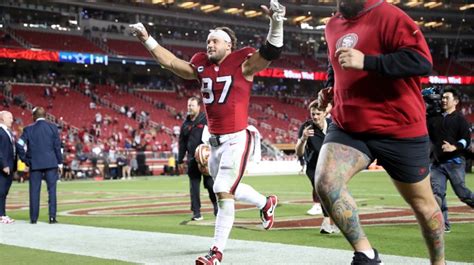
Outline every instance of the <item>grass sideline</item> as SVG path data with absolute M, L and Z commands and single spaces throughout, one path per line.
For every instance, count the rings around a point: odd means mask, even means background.
M 63 216 L 64 211 L 99 207 L 122 206 L 149 204 L 157 204 L 165 202 L 187 202 L 179 206 L 169 207 L 164 209 L 189 209 L 189 184 L 186 176 L 178 177 L 162 177 L 138 178 L 132 181 L 109 181 L 97 182 L 87 181 L 61 182 L 58 186 L 59 215 L 58 220 L 62 223 L 136 230 L 198 235 L 212 237 L 214 228 L 210 226 L 188 224 L 184 225 L 191 215 L 190 211 L 182 214 L 145 216 Z M 309 182 L 305 176 L 297 175 L 280 176 L 244 177 L 243 182 L 248 183 L 264 194 L 277 194 L 282 202 L 276 212 L 277 218 L 306 218 L 305 213 L 310 206 L 311 190 Z M 382 226 L 366 226 L 365 231 L 372 243 L 380 252 L 387 254 L 426 258 L 427 256 L 423 240 L 417 225 L 386 225 Z M 349 245 L 341 235 L 322 236 L 317 229 L 300 229 L 265 231 L 237 227 L 232 230 L 231 237 L 237 239 L 272 242 L 350 250 Z M 357 175 L 350 184 L 350 190 L 357 200 L 361 210 L 386 206 L 406 206 L 396 191 L 388 176 L 383 172 L 368 172 Z M 472 262 L 474 258 L 471 248 L 474 237 L 474 223 L 453 224 L 451 233 L 446 235 L 446 255 L 449 260 L 468 262 Z M 43 255 L 52 261 L 47 264 L 65 264 L 60 260 L 71 255 L 79 261 L 84 258 L 83 264 L 102 264 L 111 261 L 79 256 L 0 245 L 0 261 L 4 255 L 8 257 L 17 252 L 15 264 L 28 263 L 32 256 Z M 8 205 L 28 205 L 28 184 L 20 184 L 14 183 L 8 199 Z M 237 212 L 236 219 L 258 221 L 258 210 L 251 209 Z M 8 210 L 9 215 L 15 219 L 28 220 L 28 208 L 17 210 Z M 40 221 L 47 221 L 47 197 L 45 185 L 43 185 L 41 214 Z M 448 195 L 448 205 L 462 205 L 450 189 Z M 467 187 L 474 187 L 474 175 L 467 175 Z M 297 204 L 287 203 L 287 201 L 305 200 L 309 203 Z M 208 202 L 205 190 L 201 189 L 202 202 Z M 212 214 L 204 214 L 205 220 L 213 220 Z M 130 213 L 126 209 L 120 213 Z M 145 208 L 137 211 L 150 211 Z M 168 195 L 169 198 L 158 197 Z M 151 211 L 157 211 L 154 207 Z
M 27 265 L 32 264 L 60 264 L 77 265 L 92 264 L 111 265 L 134 264 L 118 260 L 113 260 L 77 255 L 67 254 L 35 249 L 0 244 L 0 259 L 3 264 Z

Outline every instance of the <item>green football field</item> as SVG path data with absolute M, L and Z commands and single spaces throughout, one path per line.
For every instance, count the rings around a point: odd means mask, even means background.
M 58 182 L 58 219 L 60 223 L 156 232 L 197 235 L 213 237 L 213 217 L 206 190 L 201 189 L 201 196 L 205 220 L 198 222 L 190 222 L 191 212 L 189 208 L 189 185 L 187 176 L 173 177 L 141 177 L 125 181 L 118 180 L 97 182 L 91 181 Z M 305 214 L 311 205 L 311 188 L 308 179 L 302 175 L 288 175 L 286 176 L 272 176 L 244 177 L 243 182 L 251 185 L 256 189 L 266 195 L 275 194 L 279 196 L 279 206 L 276 211 L 275 230 L 263 231 L 258 228 L 259 216 L 258 210 L 241 204 L 236 214 L 236 223 L 230 238 L 349 250 L 350 247 L 341 234 L 321 235 L 317 226 L 320 216 L 313 217 Z M 365 231 L 373 245 L 384 254 L 427 258 L 427 253 L 419 229 L 411 215 L 385 217 L 385 212 L 406 213 L 407 207 L 384 172 L 368 172 L 357 175 L 350 184 L 350 190 L 358 202 L 363 222 L 367 223 Z M 474 240 L 474 211 L 465 207 L 449 188 L 448 195 L 448 202 L 453 211 L 450 217 L 457 222 L 452 223 L 452 232 L 446 235 L 446 255 L 449 260 L 468 262 L 474 262 L 474 252 L 471 247 Z M 119 264 L 119 261 L 103 260 L 96 258 L 9 246 L 0 244 L 0 260 L 13 264 L 32 264 L 40 257 L 52 264 Z M 18 220 L 29 220 L 28 211 L 28 183 L 14 183 L 7 201 L 8 215 Z M 42 205 L 39 221 L 47 222 L 47 197 L 46 188 L 43 182 Z M 467 175 L 467 186 L 474 189 L 474 175 Z

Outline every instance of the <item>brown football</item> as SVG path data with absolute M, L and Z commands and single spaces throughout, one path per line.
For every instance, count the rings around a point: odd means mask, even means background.
M 200 144 L 196 149 L 195 151 L 195 155 L 194 156 L 197 162 L 199 170 L 204 175 L 210 176 L 209 175 L 208 161 L 210 153 L 210 149 L 209 145 L 204 144 Z

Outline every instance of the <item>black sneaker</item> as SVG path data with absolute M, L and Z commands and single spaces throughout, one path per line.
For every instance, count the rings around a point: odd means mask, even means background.
M 450 233 L 451 231 L 450 227 L 445 227 L 444 232 L 445 233 Z
M 369 259 L 364 253 L 360 252 L 354 252 L 353 260 L 351 264 L 352 265 L 383 265 L 383 264 L 379 257 L 378 253 L 376 249 L 373 249 L 375 254 L 375 256 L 373 259 Z

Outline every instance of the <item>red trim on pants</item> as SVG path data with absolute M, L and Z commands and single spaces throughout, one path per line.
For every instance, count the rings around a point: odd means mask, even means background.
M 247 141 L 241 160 L 240 168 L 238 177 L 234 184 L 233 185 L 230 190 L 230 193 L 234 195 L 235 193 L 235 191 L 242 178 L 245 171 L 246 166 L 248 158 L 250 152 L 251 136 L 249 131 L 247 129 L 246 131 Z

